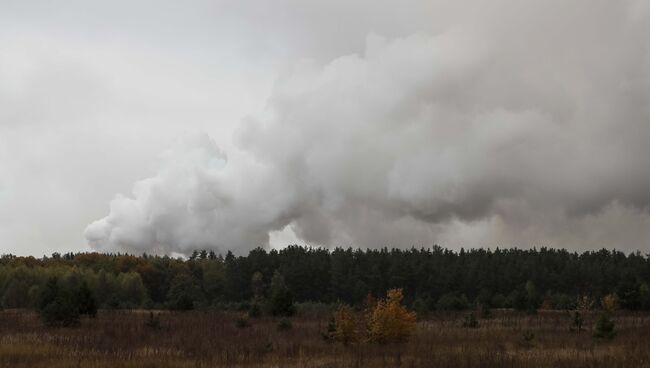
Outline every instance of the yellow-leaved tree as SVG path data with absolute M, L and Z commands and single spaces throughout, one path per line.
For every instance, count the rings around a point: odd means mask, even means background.
M 406 341 L 415 329 L 416 317 L 415 312 L 409 311 L 406 307 L 401 304 L 403 298 L 402 289 L 390 289 L 387 294 L 387 298 L 377 302 L 375 307 L 370 311 L 370 315 L 368 319 L 368 337 L 369 341 L 380 343 L 401 342 Z
M 615 294 L 609 294 L 602 298 L 602 306 L 605 311 L 611 314 L 612 313 L 619 309 L 619 299 L 617 295 Z
M 342 342 L 346 346 L 351 343 L 359 341 L 361 333 L 357 317 L 353 309 L 349 305 L 341 304 L 334 315 L 335 325 L 336 327 L 334 333 L 335 339 Z

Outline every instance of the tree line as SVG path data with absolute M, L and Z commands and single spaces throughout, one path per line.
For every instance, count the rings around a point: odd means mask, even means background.
M 120 309 L 153 308 L 157 309 L 230 308 L 249 309 L 267 305 L 279 314 L 290 314 L 293 303 L 344 303 L 360 307 L 369 295 L 383 297 L 389 289 L 402 289 L 405 303 L 421 314 L 431 310 L 462 310 L 480 305 L 489 308 L 535 309 L 539 308 L 574 309 L 579 298 L 586 296 L 597 302 L 607 295 L 616 295 L 621 308 L 632 310 L 650 309 L 650 256 L 637 252 L 628 254 L 618 251 L 603 250 L 580 253 L 559 249 L 477 249 L 454 251 L 438 247 L 402 250 L 398 249 L 327 249 L 295 246 L 278 250 L 254 249 L 244 256 L 236 256 L 230 252 L 224 255 L 204 250 L 195 252 L 188 258 L 175 258 L 167 256 L 85 253 L 54 254 L 40 258 L 5 255 L 0 258 L 0 306 L 4 308 L 44 308 L 43 295 L 55 289 L 64 294 L 91 296 L 97 307 Z

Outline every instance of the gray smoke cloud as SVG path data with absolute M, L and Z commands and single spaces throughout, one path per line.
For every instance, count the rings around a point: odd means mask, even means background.
M 650 144 L 650 8 L 645 1 L 540 1 L 502 1 L 474 3 L 473 11 L 449 13 L 452 18 L 412 34 L 392 38 L 368 32 L 363 50 L 323 62 L 319 59 L 298 61 L 277 80 L 269 98 L 267 114 L 242 121 L 235 135 L 237 150 L 229 159 L 206 134 L 188 137 L 164 154 L 158 175 L 135 183 L 132 196 L 117 196 L 111 203 L 109 215 L 89 225 L 84 234 L 94 249 L 185 253 L 196 248 L 243 251 L 268 244 L 270 233 L 290 228 L 302 242 L 327 246 L 348 245 L 366 247 L 428 245 L 438 243 L 444 246 L 550 246 L 586 249 L 601 247 L 650 250 Z

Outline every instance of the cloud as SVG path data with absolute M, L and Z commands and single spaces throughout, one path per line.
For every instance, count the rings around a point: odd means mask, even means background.
M 86 238 L 97 249 L 123 249 L 131 251 L 185 252 L 197 248 L 244 251 L 253 247 L 268 245 L 269 233 L 288 227 L 303 242 L 328 246 L 349 245 L 364 247 L 430 245 L 434 243 L 451 246 L 560 246 L 579 250 L 603 246 L 625 249 L 650 249 L 647 231 L 650 175 L 646 161 L 650 131 L 650 54 L 648 9 L 635 2 L 571 1 L 496 2 L 486 11 L 457 12 L 444 30 L 431 29 L 395 38 L 369 33 L 362 52 L 345 54 L 324 63 L 319 59 L 298 61 L 275 82 L 265 115 L 247 118 L 236 131 L 237 150 L 228 162 L 207 136 L 187 142 L 171 152 L 157 176 L 136 183 L 132 197 L 117 196 L 111 203 L 110 214 L 87 227 Z

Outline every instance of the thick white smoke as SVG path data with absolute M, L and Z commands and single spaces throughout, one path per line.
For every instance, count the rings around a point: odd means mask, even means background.
M 268 243 L 268 233 L 289 226 L 305 243 L 367 247 L 429 245 L 437 242 L 449 246 L 561 246 L 577 249 L 603 246 L 630 249 L 650 249 L 650 164 L 650 36 L 650 11 L 641 1 L 573 1 L 500 2 L 501 6 L 464 16 L 442 33 L 424 32 L 390 40 L 370 33 L 362 53 L 342 56 L 324 65 L 304 60 L 278 80 L 269 101 L 269 118 L 245 120 L 236 135 L 242 153 L 236 161 L 227 161 L 206 135 L 185 142 L 170 153 L 157 177 L 135 183 L 133 198 L 115 197 L 108 216 L 89 225 L 85 234 L 91 245 L 101 250 L 184 252 L 198 248 L 245 250 Z

